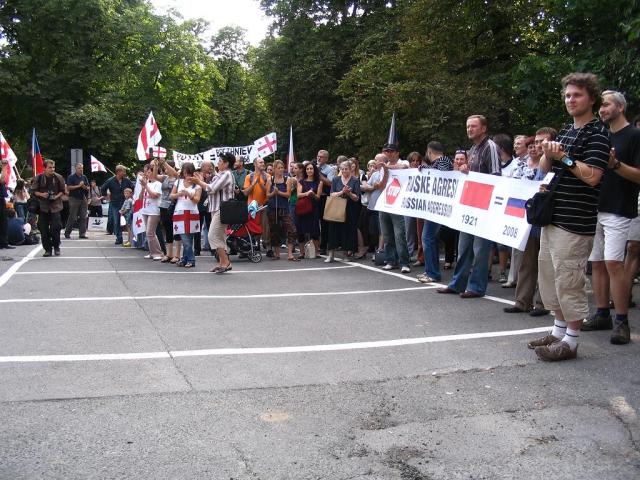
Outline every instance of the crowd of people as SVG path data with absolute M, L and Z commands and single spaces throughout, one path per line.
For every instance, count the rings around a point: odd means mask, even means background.
M 330 264 L 340 255 L 347 260 L 371 259 L 384 270 L 410 274 L 413 267 L 422 269 L 416 278 L 423 283 L 441 283 L 443 270 L 453 269 L 449 283 L 436 291 L 469 299 L 485 296 L 495 261 L 498 265 L 498 280 L 504 288 L 515 288 L 515 305 L 504 309 L 508 314 L 527 313 L 532 316 L 555 315 L 551 333 L 528 344 L 542 360 L 555 361 L 576 358 L 580 330 L 612 330 L 611 343 L 622 344 L 630 342 L 628 314 L 632 283 L 640 268 L 640 221 L 637 216 L 640 167 L 640 118 L 632 126 L 626 118 L 626 99 L 622 93 L 610 90 L 600 93 L 596 76 L 577 72 L 562 79 L 562 97 L 572 122 L 559 130 L 544 126 L 531 135 L 489 135 L 485 116 L 469 115 L 465 129 L 472 148 L 456 150 L 450 158 L 439 140 L 429 141 L 424 155 L 416 151 L 401 159 L 398 143 L 389 143 L 361 170 L 358 160 L 340 155 L 332 165 L 328 150 L 319 150 L 316 159 L 287 165 L 278 159 L 270 164 L 257 157 L 250 172 L 241 158 L 225 153 L 216 165 L 206 160 L 197 169 L 189 162 L 178 168 L 171 160 L 152 159 L 136 177 L 142 188 L 138 198 L 133 198 L 135 186 L 123 165 L 100 188 L 83 174 L 82 163 L 66 180 L 55 171 L 55 162 L 46 160 L 44 173 L 33 179 L 28 189 L 23 181 L 13 192 L 14 215 L 29 223 L 36 216 L 45 256 L 60 255 L 60 231 L 69 239 L 75 225 L 81 238 L 86 238 L 87 215 L 101 215 L 101 202 L 109 200 L 109 227 L 117 245 L 147 249 L 146 259 L 192 269 L 202 251 L 210 251 L 217 258 L 210 271 L 218 275 L 232 270 L 231 257 L 247 254 L 230 250 L 227 239 L 229 225 L 222 223 L 221 210 L 224 202 L 245 202 L 253 210 L 259 229 L 257 246 L 270 260 L 278 261 L 284 248 L 287 261 L 297 262 L 320 255 Z M 481 237 L 453 230 L 432 221 L 375 211 L 375 205 L 388 182 L 391 170 L 409 168 L 479 173 L 542 181 L 550 171 L 555 175 L 547 189 L 555 196 L 550 224 L 533 226 L 524 251 L 503 246 Z M 146 233 L 135 238 L 131 229 L 135 202 L 140 202 Z M 596 313 L 589 316 L 585 271 L 590 260 Z M 3 228 L 0 247 L 9 246 Z M 66 219 L 61 217 L 66 199 L 68 203 Z M 444 263 L 439 257 L 443 245 Z

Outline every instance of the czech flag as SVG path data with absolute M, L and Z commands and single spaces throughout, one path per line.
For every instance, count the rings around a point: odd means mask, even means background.
M 509 197 L 505 209 L 505 214 L 521 218 L 524 218 L 526 214 L 525 205 L 527 201 L 522 199 L 511 197 Z
M 32 146 L 31 150 L 32 164 L 33 174 L 36 175 L 40 174 L 44 172 L 44 168 L 43 159 L 38 142 L 35 128 L 33 128 L 32 137 Z
M 490 204 L 494 188 L 494 186 L 490 184 L 485 184 L 468 180 L 466 180 L 463 189 L 460 201 L 461 204 L 480 209 L 487 210 L 489 209 Z

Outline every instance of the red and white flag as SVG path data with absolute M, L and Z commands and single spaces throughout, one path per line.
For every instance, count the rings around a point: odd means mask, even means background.
M 156 147 L 162 138 L 161 133 L 151 111 L 139 135 L 136 152 L 139 160 L 144 161 L 151 158 L 149 150 L 151 148 Z
M 90 155 L 91 172 L 107 172 L 105 165 L 92 155 Z
M 17 157 L 0 131 L 0 158 L 4 161 L 8 162 L 5 168 L 5 183 L 8 188 L 12 189 L 16 186 L 18 177 L 16 171 L 16 167 Z
M 259 139 L 253 142 L 257 152 L 257 156 L 264 157 L 273 154 L 277 149 L 277 137 L 275 132 L 272 132 Z
M 141 196 L 142 188 L 143 188 L 138 178 L 135 186 L 133 196 L 133 201 L 132 232 L 134 236 L 135 236 L 146 231 L 146 226 L 141 211 L 143 207 L 144 203 L 144 195 Z M 145 192 L 146 195 L 146 189 Z
M 198 233 L 200 230 L 200 218 L 198 210 L 175 210 L 172 220 L 173 220 L 173 234 L 185 234 Z
M 152 157 L 155 158 L 166 158 L 167 154 L 167 150 L 165 148 L 161 147 L 153 147 L 152 152 Z

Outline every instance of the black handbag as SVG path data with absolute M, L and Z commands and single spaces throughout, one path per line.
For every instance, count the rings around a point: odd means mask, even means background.
M 247 203 L 233 199 L 220 202 L 220 222 L 225 225 L 244 224 L 248 222 L 248 214 Z
M 532 225 L 542 227 L 551 224 L 555 205 L 555 190 L 565 171 L 563 169 L 554 181 L 551 188 L 537 193 L 525 203 L 527 222 Z

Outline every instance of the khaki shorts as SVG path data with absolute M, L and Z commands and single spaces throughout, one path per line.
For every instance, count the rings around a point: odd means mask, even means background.
M 630 241 L 640 241 L 640 216 L 637 217 L 632 219 L 630 225 L 627 239 Z
M 593 245 L 593 237 L 574 234 L 553 225 L 542 227 L 539 256 L 538 260 L 538 274 L 539 290 L 546 309 L 561 312 L 567 322 L 578 321 L 582 320 L 588 316 L 589 310 L 586 288 L 586 282 L 585 267 Z
M 208 233 L 208 238 L 211 250 L 221 248 L 226 249 L 226 225 L 221 224 L 220 219 L 220 209 L 212 214 L 212 218 L 210 226 Z
M 631 219 L 610 213 L 600 212 L 598 215 L 598 219 L 593 247 L 589 259 L 591 261 L 615 261 L 624 262 L 625 255 Z

